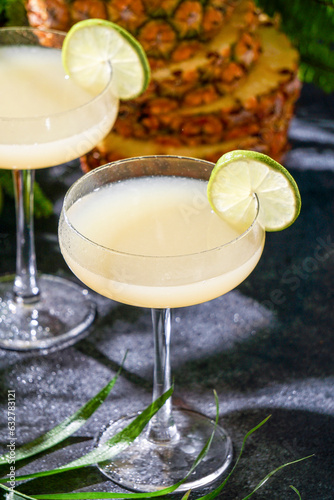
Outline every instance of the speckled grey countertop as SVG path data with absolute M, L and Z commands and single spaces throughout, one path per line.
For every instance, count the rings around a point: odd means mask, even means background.
M 299 184 L 303 202 L 302 212 L 296 223 L 285 232 L 269 234 L 261 261 L 251 276 L 234 291 L 209 303 L 174 311 L 173 321 L 172 362 L 176 400 L 213 418 L 215 414 L 213 388 L 217 391 L 220 403 L 220 419 L 231 435 L 237 454 L 245 433 L 270 414 L 270 420 L 249 440 L 237 471 L 219 498 L 226 500 L 242 499 L 271 470 L 286 462 L 314 453 L 313 458 L 285 469 L 271 479 L 254 497 L 258 499 L 285 500 L 298 498 L 289 486 L 294 485 L 300 492 L 303 500 L 329 500 L 334 498 L 334 390 L 333 386 L 334 324 L 334 99 L 311 87 L 305 86 L 290 133 L 292 148 L 285 162 Z M 0 446 L 4 451 L 8 443 L 7 412 L 7 390 L 16 390 L 16 428 L 17 444 L 27 442 L 66 418 L 97 392 L 117 371 L 126 350 L 128 354 L 122 374 L 109 398 L 83 428 L 52 454 L 45 454 L 36 461 L 26 465 L 24 471 L 55 467 L 92 448 L 92 439 L 103 425 L 121 415 L 140 410 L 151 402 L 153 354 L 150 311 L 122 305 L 94 295 L 98 306 L 98 318 L 86 337 L 71 347 L 45 355 L 0 351 Z M 36 221 L 38 270 L 65 276 L 71 276 L 59 252 L 57 237 L 57 219 L 65 189 L 81 173 L 76 162 L 66 167 L 61 166 L 37 172 L 37 178 L 55 203 L 55 215 L 47 221 Z M 87 491 L 123 491 L 104 478 L 95 467 L 90 467 L 76 474 L 68 473 L 51 479 L 35 480 L 20 487 L 25 493 Z M 0 219 L 0 273 L 14 271 L 14 239 L 13 208 L 9 201 Z

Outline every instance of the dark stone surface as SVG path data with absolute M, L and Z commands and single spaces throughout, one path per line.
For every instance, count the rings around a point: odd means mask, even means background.
M 176 400 L 211 417 L 215 415 L 213 388 L 217 391 L 220 403 L 220 420 L 232 436 L 236 456 L 246 432 L 270 414 L 270 420 L 250 438 L 238 468 L 219 498 L 226 500 L 243 499 L 268 472 L 285 463 L 313 453 L 313 458 L 282 470 L 253 496 L 258 499 L 288 500 L 298 497 L 288 485 L 294 485 L 300 492 L 303 500 L 329 500 L 334 498 L 334 391 L 333 387 L 334 319 L 334 99 L 311 86 L 305 86 L 290 133 L 292 148 L 285 162 L 299 184 L 303 203 L 301 215 L 292 227 L 280 233 L 268 234 L 262 259 L 250 277 L 235 290 L 224 296 L 208 303 L 175 311 L 173 321 L 172 360 Z M 92 439 L 104 424 L 120 415 L 140 410 L 150 402 L 153 358 L 150 311 L 122 305 L 94 295 L 98 305 L 98 318 L 87 337 L 71 347 L 45 355 L 0 351 L 0 444 L 4 451 L 8 443 L 7 412 L 7 390 L 16 390 L 16 427 L 17 445 L 29 441 L 63 420 L 96 393 L 115 374 L 127 348 L 128 354 L 123 372 L 110 397 L 85 426 L 52 454 L 46 454 L 21 469 L 27 471 L 55 467 L 92 448 Z M 38 172 L 37 177 L 55 203 L 55 215 L 47 221 L 36 221 L 37 258 L 39 270 L 71 276 L 59 252 L 56 230 L 59 210 L 66 187 L 81 173 L 75 163 L 68 167 L 57 167 Z M 122 491 L 91 467 L 75 474 L 69 473 L 51 479 L 35 480 L 20 487 L 26 493 L 85 491 Z M 0 223 L 0 273 L 14 271 L 14 227 L 11 201 L 7 201 Z M 194 497 L 203 495 L 206 491 L 199 491 Z

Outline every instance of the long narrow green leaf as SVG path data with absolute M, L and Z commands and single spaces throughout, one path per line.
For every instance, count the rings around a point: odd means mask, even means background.
M 19 497 L 20 499 L 31 500 L 35 500 L 35 497 L 32 497 L 25 494 L 17 491 L 2 484 L 0 484 L 0 489 L 1 489 L 7 492 L 8 495 L 12 493 L 13 495 L 14 493 L 15 497 Z
M 126 499 L 131 499 L 135 500 L 146 499 L 157 497 L 162 497 L 168 494 L 173 492 L 179 486 L 179 482 L 172 487 L 167 488 L 159 491 L 147 493 L 129 493 L 95 492 L 80 492 L 74 493 L 44 494 L 36 495 L 33 500 L 101 500 Z
M 126 355 L 123 359 L 120 369 L 112 380 L 89 401 L 73 414 L 58 425 L 41 436 L 17 449 L 15 452 L 15 460 L 18 461 L 32 456 L 47 450 L 63 441 L 70 436 L 86 423 L 86 422 L 105 400 L 114 386 L 125 361 Z M 0 465 L 8 463 L 8 459 L 10 458 L 10 454 L 8 452 L 7 454 L 0 456 Z
M 219 416 L 219 403 L 216 391 L 214 392 L 216 407 L 216 415 L 214 428 L 209 438 L 196 458 L 186 476 L 177 483 L 171 486 L 158 491 L 147 493 L 149 492 L 141 493 L 122 493 L 90 492 L 75 493 L 43 494 L 34 496 L 36 499 L 51 500 L 97 500 L 125 498 L 134 499 L 148 498 L 161 497 L 171 493 L 184 483 L 189 476 L 194 470 L 207 453 L 211 445 L 218 424 Z M 188 498 L 190 491 L 189 491 L 184 495 L 184 500 Z
M 16 481 L 20 481 L 30 479 L 43 477 L 52 475 L 76 469 L 108 460 L 109 460 L 121 451 L 125 449 L 142 431 L 155 413 L 161 408 L 168 398 L 172 395 L 173 387 L 172 387 L 151 404 L 124 429 L 111 438 L 107 442 L 78 459 L 56 469 L 44 471 L 16 477 Z M 1 479 L 0 482 L 8 482 L 8 479 Z
M 222 483 L 214 490 L 210 493 L 199 498 L 196 500 L 211 500 L 217 497 L 217 496 L 222 490 L 234 472 L 239 462 L 241 457 L 247 440 L 251 435 L 252 434 L 263 425 L 265 424 L 270 417 L 270 415 L 267 417 L 261 422 L 256 426 L 249 431 L 245 436 L 243 440 L 242 446 L 236 461 L 232 469 L 228 475 Z
M 299 500 L 301 500 L 301 496 L 298 490 L 292 485 L 290 485 L 290 487 L 298 496 Z
M 247 500 L 259 489 L 277 472 L 282 469 L 286 467 L 302 461 L 312 457 L 314 455 L 310 455 L 284 464 L 278 467 L 265 476 L 250 494 L 243 498 L 242 500 Z
M 124 498 L 134 499 L 151 498 L 158 496 L 163 496 L 171 491 L 168 489 L 157 492 L 140 494 L 132 493 L 127 494 L 121 493 L 114 493 L 96 492 L 61 494 L 36 495 L 33 500 L 37 499 L 46 500 L 106 500 Z M 266 476 L 248 496 L 243 498 L 242 500 L 248 500 L 259 488 L 263 486 L 270 477 L 283 468 L 302 461 L 313 456 L 311 455 L 282 465 L 271 472 Z M 192 490 L 188 490 L 181 500 L 187 500 Z M 300 500 L 301 498 L 299 491 L 294 486 L 290 485 L 290 486 L 297 494 Z M 214 491 L 217 492 L 215 496 L 221 491 L 220 486 Z M 209 497 L 209 495 L 201 497 L 197 500 L 202 500 Z M 182 480 L 178 485 L 183 482 Z
M 191 490 L 188 490 L 184 495 L 181 500 L 188 500 L 189 496 L 190 496 Z

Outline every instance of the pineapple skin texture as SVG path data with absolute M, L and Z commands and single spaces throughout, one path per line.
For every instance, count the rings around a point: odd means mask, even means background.
M 275 24 L 249 0 L 27 0 L 26 7 L 29 25 L 66 31 L 77 21 L 93 17 L 111 20 L 131 32 L 144 47 L 150 63 L 152 74 L 150 85 L 144 94 L 135 99 L 121 103 L 119 115 L 112 131 L 96 148 L 81 160 L 83 170 L 87 171 L 109 161 L 144 154 L 179 154 L 202 158 L 215 162 L 222 154 L 233 149 L 251 149 L 263 152 L 280 161 L 288 148 L 288 129 L 300 91 L 300 83 L 298 79 L 298 53 Z

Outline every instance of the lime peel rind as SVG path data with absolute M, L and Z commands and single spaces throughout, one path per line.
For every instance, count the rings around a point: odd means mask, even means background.
M 251 224 L 256 216 L 257 207 L 256 196 L 259 201 L 259 221 L 267 231 L 280 231 L 290 226 L 298 217 L 301 207 L 301 198 L 297 184 L 289 172 L 280 164 L 268 156 L 258 152 L 242 150 L 236 150 L 225 154 L 217 162 L 211 174 L 208 185 L 208 199 L 214 211 L 219 215 L 232 224 Z

